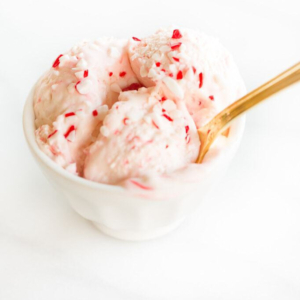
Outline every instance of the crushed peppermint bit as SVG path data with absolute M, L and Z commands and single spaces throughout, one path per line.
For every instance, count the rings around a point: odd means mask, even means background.
M 173 73 L 169 73 L 169 77 L 173 77 Z
M 182 36 L 179 30 L 177 29 L 176 28 L 173 32 L 172 39 L 178 39 L 182 38 Z
M 162 109 L 162 112 L 166 112 L 166 110 L 164 109 Z
M 174 50 L 179 49 L 179 47 L 180 47 L 182 43 L 180 41 L 179 43 L 171 45 L 171 49 Z
M 131 38 L 135 41 L 141 41 L 139 38 L 133 37 Z
M 152 120 L 152 124 L 158 129 L 159 129 L 158 125 Z
M 102 126 L 100 129 L 101 134 L 105 137 L 109 136 L 109 132 L 110 133 L 108 128 L 106 126 Z
M 187 126 L 189 125 L 185 126 L 185 130 L 187 134 L 189 131 L 189 126 Z
M 177 73 L 177 78 L 176 76 L 177 80 L 181 80 L 183 78 L 183 74 L 181 70 Z
M 78 81 L 75 85 L 75 89 L 79 94 L 78 88 L 77 90 L 78 83 L 79 85 L 81 81 Z
M 83 76 L 84 78 L 88 77 L 89 71 L 87 70 L 85 70 Z
M 98 111 L 96 110 L 95 109 L 92 113 L 92 114 L 95 118 L 98 114 Z
M 193 65 L 192 67 L 194 74 L 196 73 L 196 69 Z
M 159 67 L 160 67 L 161 63 L 160 62 L 156 62 L 156 66 Z
M 213 101 L 214 101 L 214 96 L 212 95 L 208 97 L 210 98 L 209 99 Z
M 64 136 L 67 140 L 68 135 L 69 136 L 71 132 L 75 130 L 75 126 L 73 125 L 71 125 L 68 130 L 64 135 Z
M 124 77 L 126 74 L 126 72 L 124 71 L 120 72 L 119 75 L 120 77 Z
M 164 96 L 161 98 L 162 99 L 158 101 L 163 102 L 167 100 L 167 97 Z
M 142 87 L 142 85 L 138 83 L 133 83 L 127 87 L 121 90 L 124 92 L 127 91 L 137 90 Z
M 199 87 L 200 89 L 203 85 L 203 73 L 201 73 L 203 72 L 199 73 Z
M 65 118 L 72 116 L 75 116 L 75 113 L 73 112 L 69 112 L 71 113 L 66 113 L 65 116 Z
M 124 125 L 128 125 L 129 123 L 129 119 L 128 118 L 124 118 L 123 121 Z
M 166 145 L 166 150 L 169 146 L 170 145 Z
M 173 122 L 173 119 L 169 116 L 166 114 L 161 115 L 171 122 Z
M 113 72 L 109 72 L 109 76 L 110 78 L 113 74 Z
M 161 69 L 162 72 L 166 72 L 166 70 L 165 69 Z
M 175 57 L 172 58 L 177 62 L 181 61 L 180 60 L 179 58 Z
M 49 139 L 50 138 L 57 133 L 58 130 L 55 130 L 55 131 L 50 134 L 49 134 L 47 138 Z
M 52 67 L 55 68 L 59 66 L 60 62 L 59 58 L 60 60 L 60 56 L 61 57 L 64 55 L 60 54 L 56 59 L 53 64 Z
M 187 143 L 188 145 L 190 141 L 190 135 L 186 135 L 185 139 Z
M 130 182 L 142 189 L 147 190 L 152 190 L 152 188 L 144 185 L 136 181 L 131 179 L 130 181 L 132 181 Z

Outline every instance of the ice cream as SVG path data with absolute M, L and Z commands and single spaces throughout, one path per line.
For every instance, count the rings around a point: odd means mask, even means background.
M 138 88 L 140 84 L 131 68 L 127 53 L 128 40 L 119 40 L 111 38 L 104 38 L 94 42 L 84 42 L 74 47 L 63 55 L 59 55 L 53 63 L 52 68 L 43 75 L 37 84 L 34 95 L 34 108 L 36 119 L 36 125 L 38 129 L 36 133 L 38 143 L 43 151 L 61 166 L 74 173 L 81 175 L 85 157 L 84 150 L 98 135 L 100 126 L 108 107 L 116 101 L 122 89 Z
M 162 88 L 167 96 L 184 101 L 197 126 L 200 127 L 213 117 L 216 113 L 226 107 L 234 100 L 242 96 L 245 92 L 245 88 L 237 68 L 230 54 L 216 39 L 201 33 L 186 29 L 175 29 L 170 28 L 159 30 L 154 34 L 139 41 L 133 40 L 130 41 L 129 52 L 132 67 L 139 80 L 147 87 L 154 86 L 158 84 L 162 84 Z
M 244 84 L 230 55 L 216 39 L 185 29 L 160 29 L 150 37 L 142 38 L 133 37 L 128 40 L 105 38 L 95 42 L 83 42 L 57 58 L 50 69 L 41 77 L 36 86 L 34 96 L 34 106 L 37 142 L 42 151 L 58 164 L 71 173 L 96 182 L 150 190 L 159 186 L 170 188 L 176 179 L 190 178 L 187 171 L 193 169 L 193 178 L 201 178 L 199 165 L 193 164 L 197 157 L 200 145 L 197 129 L 208 121 L 222 109 L 245 93 Z
M 156 88 L 142 88 L 137 91 L 125 92 L 120 95 L 119 100 L 109 111 L 103 122 L 98 139 L 90 148 L 87 155 L 84 172 L 84 177 L 91 180 L 99 182 L 115 184 L 127 179 L 148 175 L 167 174 L 172 172 L 185 166 L 196 159 L 198 154 L 200 143 L 194 122 L 185 108 L 178 105 L 170 99 L 165 99 L 160 89 Z

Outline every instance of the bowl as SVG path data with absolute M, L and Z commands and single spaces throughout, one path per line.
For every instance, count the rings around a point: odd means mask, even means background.
M 226 170 L 237 149 L 242 137 L 245 121 L 245 116 L 241 117 L 232 122 L 229 136 L 225 147 L 220 151 L 215 151 L 213 145 L 203 165 L 203 179 L 199 179 L 196 184 L 182 194 L 171 197 L 155 199 L 143 194 L 133 193 L 125 187 L 96 183 L 74 175 L 60 167 L 41 151 L 36 142 L 35 135 L 35 119 L 33 107 L 33 88 L 26 101 L 23 114 L 23 127 L 26 140 L 33 156 L 43 173 L 56 189 L 62 193 L 76 212 L 84 218 L 92 222 L 99 230 L 108 235 L 119 239 L 136 241 L 156 238 L 173 230 L 192 212 L 197 208 L 211 187 L 219 182 Z

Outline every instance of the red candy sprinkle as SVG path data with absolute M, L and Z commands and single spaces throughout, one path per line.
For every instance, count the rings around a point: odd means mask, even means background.
M 166 112 L 166 110 L 164 109 L 162 109 L 162 112 Z
M 200 80 L 199 84 L 199 88 L 201 88 L 203 84 L 203 73 L 201 73 L 203 72 L 199 73 L 199 82 Z
M 185 130 L 187 134 L 189 131 L 189 126 L 187 126 L 189 125 L 185 126 Z
M 59 66 L 60 62 L 59 60 L 61 56 L 62 57 L 64 55 L 60 54 L 56 59 L 53 64 L 52 67 L 55 68 Z
M 179 43 L 171 45 L 171 49 L 174 50 L 179 49 L 179 47 L 180 47 L 182 43 Z
M 138 83 L 133 83 L 127 87 L 121 90 L 124 92 L 124 91 L 128 91 L 137 90 L 142 87 L 142 85 Z
M 130 180 L 132 183 L 142 189 L 147 190 L 152 190 L 152 188 L 144 185 L 134 180 Z
M 182 71 L 179 71 L 177 74 L 177 80 L 181 80 L 183 78 L 183 74 Z
M 165 114 L 161 115 L 171 122 L 173 121 L 173 119 L 167 115 Z
M 141 41 L 141 40 L 135 37 L 132 37 L 133 40 L 137 41 Z
M 214 96 L 212 95 L 208 97 L 210 98 L 209 99 L 213 101 L 214 101 Z
M 57 133 L 57 130 L 56 130 L 53 132 L 49 135 L 48 134 L 48 139 L 52 137 L 53 135 Z
M 169 77 L 173 77 L 173 73 L 171 73 L 170 72 Z
M 86 70 L 85 69 L 83 77 L 85 78 L 88 77 L 89 72 L 90 71 Z
M 209 134 L 211 130 L 209 129 L 207 132 L 207 134 Z
M 64 135 L 65 138 L 67 138 L 71 132 L 75 130 L 75 126 L 73 125 L 71 125 L 68 130 Z
M 75 85 L 75 88 L 78 93 L 79 93 L 78 88 L 77 90 L 77 85 L 82 81 L 78 81 Z
M 162 97 L 160 101 L 162 101 L 162 102 L 167 100 L 168 99 L 164 96 L 165 97 Z
M 128 118 L 124 118 L 123 121 L 124 125 L 128 125 L 129 118 L 128 120 Z
M 179 62 L 180 59 L 176 57 L 173 57 L 174 60 L 178 62 Z
M 196 69 L 193 65 L 192 67 L 194 74 L 196 73 Z
M 169 146 L 170 145 L 166 145 L 166 150 Z
M 159 67 L 160 67 L 161 63 L 160 62 L 156 62 L 156 66 Z
M 98 111 L 96 110 L 95 109 L 92 113 L 92 115 L 96 117 L 98 115 Z
M 122 72 L 120 72 L 119 75 L 120 77 L 124 77 L 126 74 L 126 72 L 124 71 Z
M 165 69 L 161 69 L 161 71 L 166 72 L 166 70 Z
M 182 38 L 182 36 L 179 30 L 177 29 L 176 28 L 173 32 L 172 38 L 174 39 L 178 39 Z
M 152 123 L 158 130 L 159 128 L 155 122 L 153 120 Z
M 109 72 L 109 73 L 110 78 L 113 74 L 113 72 Z
M 66 113 L 65 116 L 66 118 L 71 116 L 75 116 L 75 113 L 73 112 L 69 112 L 71 113 Z

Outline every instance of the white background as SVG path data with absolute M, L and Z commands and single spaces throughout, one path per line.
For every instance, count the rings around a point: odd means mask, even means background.
M 193 215 L 178 229 L 166 237 L 143 243 L 122 242 L 105 236 L 73 212 L 63 198 L 47 182 L 30 155 L 22 133 L 21 116 L 24 102 L 31 87 L 42 72 L 48 68 L 59 54 L 83 39 L 93 39 L 103 35 L 121 37 L 144 36 L 163 26 L 174 24 L 200 30 L 218 37 L 233 54 L 249 91 L 298 61 L 300 57 L 300 9 L 298 0 L 235 0 L 177 1 L 173 0 L 131 1 L 98 0 L 10 1 L 0 0 L 0 138 L 0 299 L 45 300 L 118 299 L 202 299 L 207 300 L 270 299 L 300 300 L 300 83 L 286 90 L 249 112 L 245 134 L 239 151 L 223 181 L 207 198 Z

